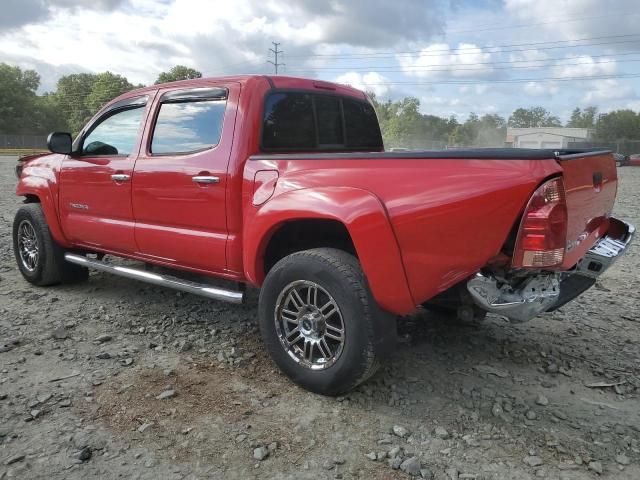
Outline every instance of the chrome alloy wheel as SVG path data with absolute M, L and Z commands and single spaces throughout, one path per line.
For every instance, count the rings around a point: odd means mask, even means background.
M 328 368 L 337 361 L 343 350 L 345 339 L 345 332 L 344 323 L 341 312 L 336 302 L 328 292 L 316 283 L 305 280 L 298 280 L 287 285 L 278 296 L 275 309 L 275 326 L 278 337 L 287 354 L 295 361 L 304 367 L 314 370 L 320 370 Z
M 38 265 L 39 257 L 39 250 L 38 239 L 34 228 L 30 221 L 24 219 L 19 225 L 17 234 L 18 238 L 17 239 L 19 255 L 23 265 L 29 272 L 35 271 Z

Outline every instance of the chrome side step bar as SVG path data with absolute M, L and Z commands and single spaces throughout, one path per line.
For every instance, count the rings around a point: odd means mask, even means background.
M 243 302 L 244 292 L 228 290 L 166 275 L 162 275 L 130 267 L 111 265 L 103 261 L 87 258 L 83 256 L 69 253 L 65 253 L 65 260 L 71 263 L 124 277 L 141 281 L 156 285 L 170 288 L 184 292 L 202 296 L 212 299 L 238 304 Z

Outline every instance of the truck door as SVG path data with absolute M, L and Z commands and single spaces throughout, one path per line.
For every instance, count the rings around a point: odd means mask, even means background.
M 228 182 L 228 167 L 231 151 L 237 104 L 240 88 L 239 84 L 212 82 L 210 86 L 194 88 L 164 89 L 158 92 L 140 154 L 135 166 L 132 187 L 133 210 L 136 223 L 135 236 L 140 254 L 160 263 L 223 274 L 226 267 L 225 251 L 228 234 L 226 219 L 226 190 Z
M 60 177 L 60 208 L 62 228 L 68 239 L 74 243 L 118 253 L 132 253 L 136 251 L 131 203 L 131 178 L 140 143 L 142 127 L 147 110 L 146 105 L 153 96 L 153 92 L 149 94 L 126 99 L 114 103 L 86 128 L 74 145 L 76 152 L 63 160 Z

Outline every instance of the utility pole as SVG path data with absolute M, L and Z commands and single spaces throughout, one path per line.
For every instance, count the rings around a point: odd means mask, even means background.
M 269 64 L 270 63 L 275 66 L 274 67 L 276 76 L 278 73 L 278 68 L 285 65 L 284 63 L 280 63 L 278 62 L 279 56 L 279 54 L 285 53 L 281 50 L 279 50 L 279 47 L 280 43 L 278 42 L 272 42 L 274 48 L 270 48 L 269 51 L 274 53 L 274 61 L 267 60 Z

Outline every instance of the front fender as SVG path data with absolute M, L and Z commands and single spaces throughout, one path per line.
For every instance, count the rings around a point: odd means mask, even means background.
M 273 198 L 260 207 L 249 207 L 243 223 L 243 238 L 244 242 L 243 257 L 246 278 L 255 285 L 261 285 L 264 280 L 264 256 L 267 245 L 272 235 L 285 222 L 304 219 L 327 219 L 340 221 L 347 228 L 356 249 L 358 257 L 374 297 L 380 306 L 387 311 L 398 314 L 406 314 L 415 310 L 415 305 L 410 292 L 398 245 L 384 206 L 376 196 L 365 190 L 346 187 L 323 187 L 300 189 L 283 193 Z
M 23 170 L 20 180 L 17 185 L 16 190 L 16 195 L 21 196 L 34 196 L 38 198 L 49 228 L 51 234 L 54 240 L 63 247 L 71 246 L 65 237 L 60 224 L 56 207 L 57 203 L 57 196 L 52 190 L 51 186 L 52 182 L 56 185 L 56 180 L 54 172 L 47 168 L 40 166 L 30 166 L 27 164 Z

